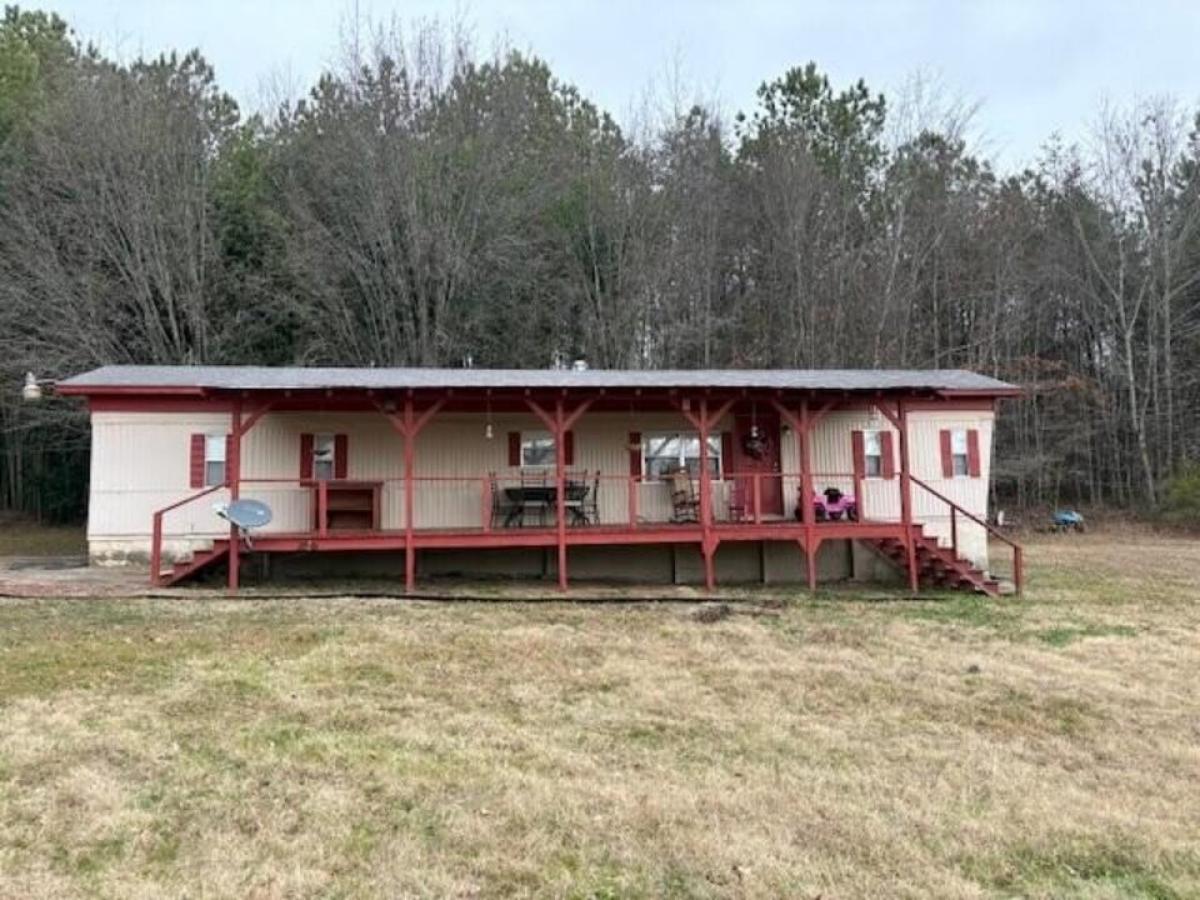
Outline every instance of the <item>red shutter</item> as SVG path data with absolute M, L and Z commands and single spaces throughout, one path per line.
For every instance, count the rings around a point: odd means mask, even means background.
M 299 464 L 300 478 L 306 480 L 311 480 L 313 476 L 313 466 L 314 436 L 310 433 L 302 433 L 300 436 L 300 459 Z
M 886 479 L 893 479 L 896 473 L 893 440 L 893 433 L 890 431 L 883 431 L 880 435 L 880 439 L 882 459 L 881 464 L 882 477 Z
M 189 481 L 191 488 L 204 488 L 205 474 L 205 434 L 192 434 L 190 438 Z
M 733 459 L 734 455 L 733 438 L 732 432 L 724 430 L 721 434 L 721 445 L 722 449 L 721 464 L 721 472 L 722 478 L 728 479 L 733 474 Z
M 979 440 L 979 435 L 977 430 L 967 430 L 968 466 L 969 475 L 976 478 L 981 477 L 981 462 Z
M 940 430 L 940 445 L 942 476 L 947 479 L 952 478 L 954 474 L 952 446 L 952 435 L 950 430 Z
M 521 437 L 520 432 L 508 432 L 508 465 L 511 467 L 519 467 L 521 464 Z
M 225 442 L 226 455 L 225 474 L 226 483 L 231 483 L 241 477 L 237 470 L 240 463 L 240 453 L 238 454 L 239 458 L 235 460 L 235 455 L 233 449 L 233 439 L 232 435 L 226 435 Z
M 575 457 L 574 436 L 573 431 L 569 430 L 564 433 L 564 465 L 569 466 L 573 466 Z
M 851 435 L 853 466 L 853 471 L 855 479 L 860 479 L 864 477 L 865 471 L 865 455 L 864 436 L 863 432 L 859 430 L 854 430 Z
M 631 477 L 640 478 L 642 474 L 642 454 L 641 443 L 642 437 L 640 432 L 630 432 L 628 436 L 629 456 L 629 473 Z
M 348 436 L 345 434 L 336 434 L 334 440 L 335 446 L 334 469 L 334 477 L 337 479 L 346 479 L 348 471 Z

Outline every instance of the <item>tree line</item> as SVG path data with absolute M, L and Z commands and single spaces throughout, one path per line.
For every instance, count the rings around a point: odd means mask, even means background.
M 994 487 L 1003 502 L 1023 506 L 1068 502 L 1156 509 L 1200 454 L 1200 141 L 1195 111 L 1164 98 L 1099 111 L 1094 137 L 1079 147 L 1051 140 L 1033 164 L 1001 172 L 969 140 L 970 111 L 918 83 L 888 99 L 860 82 L 838 88 L 811 62 L 763 82 L 749 110 L 729 118 L 712 103 L 669 100 L 622 126 L 537 58 L 510 50 L 481 55 L 462 34 L 434 25 L 372 30 L 364 54 L 351 49 L 301 100 L 281 99 L 269 113 L 243 114 L 198 52 L 124 62 L 82 44 L 55 15 L 7 8 L 0 23 L 0 384 L 0 507 L 63 520 L 82 514 L 86 484 L 87 417 L 66 401 L 21 405 L 18 388 L 26 370 L 55 378 L 107 363 L 163 363 L 545 367 L 557 358 L 586 358 L 593 367 L 965 367 L 1018 383 L 1027 391 L 1000 416 Z

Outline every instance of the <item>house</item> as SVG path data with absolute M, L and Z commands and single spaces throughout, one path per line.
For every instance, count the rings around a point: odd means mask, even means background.
M 1012 554 L 1011 579 L 1020 588 L 1020 548 L 987 524 L 991 447 L 997 400 L 1019 393 L 1009 384 L 966 371 L 808 370 L 644 371 L 106 366 L 59 383 L 59 394 L 85 398 L 91 414 L 92 446 L 88 541 L 95 564 L 149 559 L 152 580 L 168 585 L 223 561 L 235 590 L 248 552 L 284 566 L 351 561 L 358 568 L 403 573 L 410 592 L 421 575 L 460 574 L 552 575 L 565 590 L 571 577 L 687 582 L 798 581 L 814 588 L 820 580 L 901 573 L 914 591 L 924 582 L 998 594 L 1001 580 L 989 568 L 989 536 Z M 259 499 L 272 510 L 272 522 L 242 540 L 214 508 L 235 499 Z

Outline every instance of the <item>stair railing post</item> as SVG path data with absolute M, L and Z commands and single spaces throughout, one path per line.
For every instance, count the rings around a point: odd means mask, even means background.
M 1018 596 L 1023 595 L 1023 548 L 1018 544 L 1013 544 L 1013 569 L 1014 587 Z
M 156 586 L 161 584 L 161 563 L 162 543 L 163 511 L 155 511 L 153 518 L 152 541 L 150 562 L 151 574 L 151 583 Z
M 957 527 L 957 511 L 955 506 L 951 504 L 950 509 L 951 519 L 950 523 L 951 527 L 951 546 L 955 559 L 959 558 L 958 550 Z

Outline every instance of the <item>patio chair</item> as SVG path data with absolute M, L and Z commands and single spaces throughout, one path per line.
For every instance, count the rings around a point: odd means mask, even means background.
M 591 524 L 596 525 L 600 524 L 600 517 L 598 505 L 598 501 L 600 488 L 601 474 L 600 470 L 596 470 L 591 490 L 585 498 L 582 512 L 586 524 Z
M 514 523 L 517 516 L 517 509 L 515 504 L 511 502 L 500 486 L 498 477 L 495 472 L 489 472 L 489 482 L 491 497 L 491 527 L 495 528 L 501 525 L 506 527 Z
M 564 473 L 564 510 L 568 518 L 568 525 L 576 525 L 587 524 L 585 508 L 588 492 L 587 483 L 588 471 L 572 471 Z
M 687 469 L 682 467 L 677 469 L 669 476 L 667 481 L 671 494 L 672 510 L 671 523 L 697 523 L 699 519 L 699 503 L 691 477 Z
M 520 473 L 520 500 L 522 508 L 520 515 L 520 524 L 524 525 L 526 513 L 536 513 L 539 525 L 545 525 L 546 515 L 549 509 L 553 498 L 547 484 L 547 474 L 545 469 L 522 469 Z

